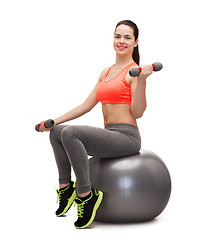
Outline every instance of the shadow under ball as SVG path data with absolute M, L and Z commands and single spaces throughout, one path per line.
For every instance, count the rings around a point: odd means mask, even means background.
M 142 222 L 151 220 L 158 216 L 165 208 L 169 200 L 171 192 L 171 180 L 169 172 L 164 162 L 153 152 L 147 150 L 143 150 L 138 154 L 127 157 L 111 159 L 100 159 L 93 157 L 89 161 L 91 184 L 93 188 L 103 191 L 104 194 L 102 202 L 96 214 L 95 221 L 118 223 L 123 223 Z

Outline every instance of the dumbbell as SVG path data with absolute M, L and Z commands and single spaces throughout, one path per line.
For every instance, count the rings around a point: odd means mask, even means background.
M 54 124 L 54 120 L 50 119 L 49 119 L 45 121 L 44 124 L 45 128 L 49 128 L 53 127 L 55 123 Z M 39 132 L 40 123 L 39 125 L 38 123 L 35 127 L 35 130 Z
M 140 66 L 139 68 L 135 67 L 137 68 L 132 68 L 129 72 L 130 76 L 135 77 L 139 76 L 142 70 L 142 69 Z M 160 71 L 163 67 L 163 66 L 160 62 L 156 62 L 152 64 L 153 68 L 153 71 Z

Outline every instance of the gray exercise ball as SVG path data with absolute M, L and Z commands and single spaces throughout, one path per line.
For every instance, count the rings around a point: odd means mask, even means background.
M 151 220 L 158 216 L 165 208 L 169 200 L 171 192 L 171 181 L 169 172 L 166 166 L 159 156 L 152 152 L 147 150 L 143 150 L 138 154 L 127 157 L 111 159 L 100 159 L 93 157 L 89 160 L 90 175 L 92 187 L 102 191 L 104 195 L 102 202 L 96 214 L 95 220 L 100 222 L 121 223 L 143 222 Z

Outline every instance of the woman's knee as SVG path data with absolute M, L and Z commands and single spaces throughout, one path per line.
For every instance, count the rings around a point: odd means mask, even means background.
M 64 125 L 58 125 L 51 129 L 50 134 L 50 142 L 52 143 L 56 141 L 61 140 L 61 134 L 62 130 L 67 126 Z
M 66 127 L 62 129 L 61 134 L 61 139 L 63 143 L 67 141 L 67 140 L 70 141 L 70 139 L 77 137 L 77 135 L 76 126 L 66 126 Z

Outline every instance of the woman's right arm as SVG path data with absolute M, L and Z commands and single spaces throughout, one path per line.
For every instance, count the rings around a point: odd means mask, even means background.
M 73 120 L 87 113 L 98 103 L 98 99 L 96 97 L 96 93 L 95 95 L 96 89 L 98 86 L 98 82 L 96 86 L 90 94 L 85 101 L 85 102 L 74 108 L 65 114 L 54 120 L 55 121 L 55 125 L 57 125 L 68 121 Z
M 89 112 L 98 102 L 98 100 L 96 96 L 96 92 L 99 85 L 105 73 L 106 69 L 101 73 L 101 74 L 96 85 L 85 101 L 81 104 L 58 118 L 54 119 L 55 125 L 53 126 L 60 124 L 77 118 Z M 44 123 L 44 121 L 42 121 L 39 129 L 40 132 L 47 131 L 51 130 L 51 128 L 45 128 Z

